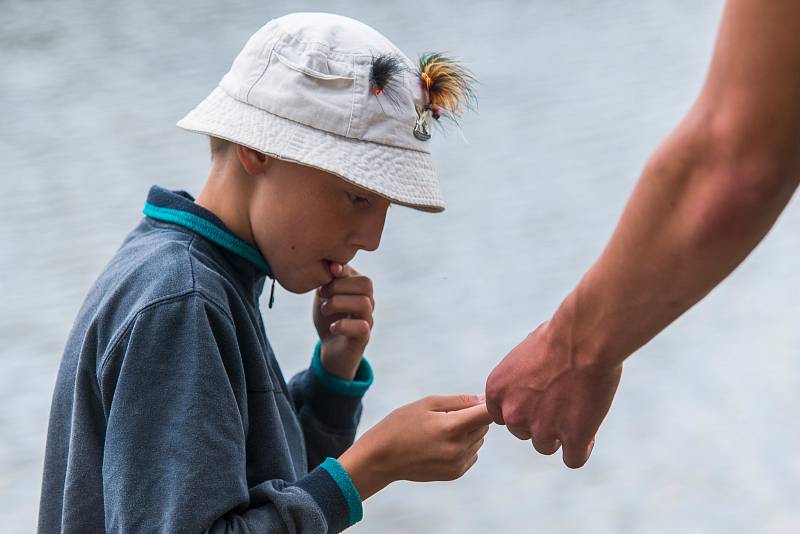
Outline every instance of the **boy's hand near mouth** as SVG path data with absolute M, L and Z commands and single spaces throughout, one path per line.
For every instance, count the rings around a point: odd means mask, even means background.
M 313 320 L 320 339 L 322 343 L 320 355 L 323 366 L 330 373 L 345 380 L 353 380 L 360 363 L 372 329 L 374 303 L 372 281 L 348 265 L 331 262 L 330 269 L 333 280 L 316 290 L 313 307 Z

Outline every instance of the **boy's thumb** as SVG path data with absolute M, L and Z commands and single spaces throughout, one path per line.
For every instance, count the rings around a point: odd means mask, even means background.
M 466 394 L 460 395 L 446 396 L 432 396 L 428 398 L 429 402 L 429 409 L 433 411 L 442 412 L 447 412 L 456 411 L 471 407 L 485 402 L 484 395 Z
M 480 427 L 486 426 L 491 424 L 492 420 L 485 403 L 481 403 L 463 409 L 459 411 L 448 414 L 448 417 L 452 417 L 464 430 L 471 431 Z

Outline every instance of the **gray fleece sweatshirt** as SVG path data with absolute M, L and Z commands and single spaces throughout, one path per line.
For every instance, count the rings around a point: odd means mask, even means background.
M 309 368 L 286 383 L 267 339 L 258 301 L 270 269 L 258 250 L 238 238 L 211 212 L 195 204 L 190 194 L 153 187 L 149 193 L 142 222 L 130 233 L 89 292 L 70 333 L 57 378 L 49 423 L 39 519 L 39 533 L 147 532 L 306 533 L 339 532 L 362 518 L 361 501 L 355 486 L 335 458 L 352 444 L 361 412 L 361 397 L 372 382 L 372 371 L 365 359 L 351 383 L 328 374 L 319 362 L 319 343 Z

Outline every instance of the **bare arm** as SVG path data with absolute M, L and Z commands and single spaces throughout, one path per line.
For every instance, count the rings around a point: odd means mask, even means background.
M 800 172 L 800 2 L 789 0 L 730 0 L 726 5 L 709 74 L 699 97 L 685 118 L 652 155 L 604 252 L 548 321 L 511 352 L 495 370 L 487 383 L 487 401 L 493 417 L 522 439 L 532 438 L 538 451 L 551 454 L 563 443 L 565 464 L 577 468 L 588 459 L 595 434 L 609 408 L 620 377 L 622 362 L 708 293 L 738 266 L 768 232 L 796 189 Z
M 800 2 L 778 0 L 767 2 L 736 0 L 727 5 L 708 80 L 694 108 L 651 157 L 606 249 L 556 314 L 554 327 L 569 329 L 576 349 L 590 359 L 617 365 L 707 294 L 745 258 L 768 232 L 796 189 L 800 172 Z

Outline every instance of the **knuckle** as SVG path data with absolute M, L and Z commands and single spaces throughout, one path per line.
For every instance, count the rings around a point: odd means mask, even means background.
M 359 334 L 365 336 L 369 336 L 371 330 L 371 326 L 368 320 L 360 320 L 355 324 L 357 324 L 356 328 L 357 328 Z
M 362 286 L 363 290 L 366 294 L 371 295 L 373 294 L 373 284 L 372 280 L 368 277 L 363 275 L 362 280 Z
M 519 427 L 527 427 L 527 414 L 521 404 L 509 403 L 504 405 L 502 411 L 504 420 L 508 426 Z
M 462 458 L 458 458 L 460 459 L 454 461 L 449 465 L 450 479 L 451 480 L 457 479 L 463 475 L 465 471 L 466 461 Z
M 462 454 L 462 449 L 457 444 L 453 443 L 449 443 L 444 446 L 443 453 L 444 458 L 447 462 L 452 463 L 457 463 L 461 460 Z
M 450 469 L 446 470 L 444 476 L 443 475 L 443 480 L 450 481 L 454 480 L 460 477 L 461 475 L 457 467 L 451 467 Z
M 537 439 L 543 441 L 551 441 L 557 438 L 551 427 L 540 420 L 536 420 L 530 424 L 530 431 L 532 435 Z
M 462 476 L 474 465 L 477 455 L 470 455 L 465 458 L 461 464 L 459 472 L 459 477 Z
M 466 405 L 471 405 L 477 403 L 478 399 L 475 395 L 465 394 L 460 394 L 458 397 L 458 401 L 463 405 L 468 406 Z
M 499 381 L 494 376 L 494 374 L 489 376 L 486 384 L 485 391 L 486 397 L 488 401 L 495 403 L 499 403 L 501 400 L 503 389 Z
M 414 403 L 424 410 L 427 416 L 425 420 L 428 424 L 432 425 L 435 421 L 430 416 L 429 410 L 431 410 L 434 405 L 436 401 L 436 396 L 432 395 L 428 395 L 414 402 Z
M 458 440 L 460 440 L 464 432 L 460 425 L 453 418 L 449 418 L 445 426 L 445 432 L 448 438 L 458 445 Z
M 471 457 L 464 462 L 459 476 L 463 476 L 472 466 L 473 465 Z
M 450 417 L 446 417 L 442 425 L 442 430 L 445 436 L 450 439 L 453 439 L 457 437 L 459 432 L 457 431 L 459 430 L 457 424 Z

